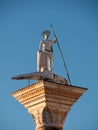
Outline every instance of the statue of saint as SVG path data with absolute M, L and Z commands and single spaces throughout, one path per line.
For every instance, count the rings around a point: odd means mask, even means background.
M 42 32 L 42 36 L 44 37 L 44 41 L 43 39 L 40 43 L 39 51 L 38 49 L 37 56 L 37 68 L 38 72 L 44 72 L 45 70 L 48 71 L 52 71 L 53 57 L 53 53 L 52 44 L 56 43 L 56 38 L 55 36 L 53 40 L 50 40 L 48 39 L 50 35 L 50 31 L 48 30 L 46 30 Z
M 38 80 L 44 80 L 48 79 L 47 80 L 55 82 L 64 84 L 68 84 L 67 80 L 64 78 L 60 76 L 53 73 L 52 73 L 53 57 L 53 53 L 52 44 L 56 43 L 57 40 L 55 36 L 54 35 L 54 39 L 52 40 L 50 40 L 48 39 L 50 35 L 50 31 L 48 30 L 46 30 L 42 32 L 42 36 L 44 37 L 44 41 L 43 39 L 40 43 L 39 49 L 37 53 L 37 72 L 29 73 L 16 76 L 12 77 L 12 79 L 15 79 L 20 80 L 24 79 L 33 80 L 31 79 Z

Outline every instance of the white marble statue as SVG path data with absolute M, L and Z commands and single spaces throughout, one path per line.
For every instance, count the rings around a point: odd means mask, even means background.
M 44 30 L 46 31 L 42 32 L 42 34 L 44 38 L 45 39 L 41 41 L 40 44 L 39 51 L 38 49 L 37 56 L 37 72 L 35 72 L 23 74 L 16 76 L 12 77 L 12 79 L 20 80 L 24 79 L 33 80 L 45 80 L 58 83 L 64 84 L 68 84 L 67 80 L 63 77 L 53 73 L 52 71 L 53 57 L 53 53 L 52 44 L 56 43 L 57 40 L 55 36 L 53 40 L 50 40 L 48 39 L 50 35 L 50 31 L 48 30 Z
M 56 43 L 56 38 L 55 36 L 53 40 L 50 40 L 48 39 L 50 35 L 50 31 L 48 30 L 46 30 L 42 32 L 42 36 L 44 37 L 44 41 L 43 39 L 40 43 L 39 51 L 38 49 L 37 56 L 37 71 L 40 72 L 44 72 L 45 70 L 48 71 L 52 71 L 53 57 L 53 53 L 52 44 Z

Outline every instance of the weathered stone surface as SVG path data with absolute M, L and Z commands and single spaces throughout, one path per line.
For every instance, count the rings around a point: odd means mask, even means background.
M 39 130 L 62 130 L 63 128 L 64 122 L 69 111 L 71 107 L 79 98 L 86 90 L 86 88 L 82 88 L 74 86 L 70 86 L 67 84 L 64 85 L 64 84 L 53 82 L 47 81 L 42 81 L 36 83 L 19 90 L 11 94 L 15 97 L 22 105 L 28 109 L 28 111 L 32 116 L 34 120 L 36 125 L 36 129 Z
M 42 72 L 35 72 L 24 74 L 23 74 L 16 76 L 12 77 L 12 79 L 19 80 L 25 79 L 32 80 L 50 80 L 55 82 L 64 84 L 68 84 L 67 80 L 63 77 L 52 73 L 52 71 L 46 71 Z

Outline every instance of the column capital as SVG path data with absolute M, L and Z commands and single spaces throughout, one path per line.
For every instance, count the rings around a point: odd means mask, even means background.
M 67 83 L 66 85 L 58 83 L 46 81 L 40 81 L 17 91 L 11 94 L 15 97 L 24 107 L 28 109 L 28 111 L 32 116 L 34 119 L 36 125 L 36 129 L 39 130 L 45 130 L 49 128 L 53 130 L 62 130 L 63 128 L 64 122 L 69 111 L 71 107 L 87 89 L 86 88 L 82 88 L 75 86 L 69 86 Z

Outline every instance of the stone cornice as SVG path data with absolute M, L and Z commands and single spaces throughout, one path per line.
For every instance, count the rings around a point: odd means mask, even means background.
M 54 82 L 47 81 L 41 80 L 43 81 L 38 82 L 12 93 L 13 97 L 14 97 L 24 106 L 28 109 L 28 111 L 33 117 L 35 121 L 36 127 L 38 129 L 44 126 L 51 126 L 56 127 L 63 128 L 64 121 L 71 107 L 82 95 L 87 89 L 82 87 L 71 86 L 67 84 L 62 84 Z

